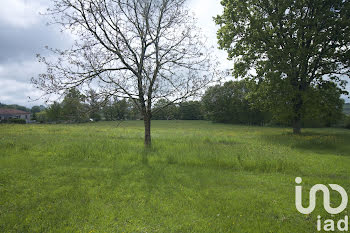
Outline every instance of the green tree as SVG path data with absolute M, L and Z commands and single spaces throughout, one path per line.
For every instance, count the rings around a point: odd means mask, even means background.
M 345 128 L 350 129 L 350 115 L 346 116 L 345 117 Z
M 179 117 L 179 111 L 178 106 L 170 101 L 169 101 L 165 99 L 161 99 L 155 104 L 154 108 L 152 118 L 156 120 L 171 120 L 178 119 Z
M 91 89 L 88 93 L 87 101 L 88 103 L 88 112 L 89 118 L 94 120 L 95 121 L 100 121 L 101 119 L 101 99 L 100 101 L 99 96 L 95 91 Z
M 307 127 L 320 127 L 329 126 L 338 122 L 342 117 L 342 112 L 344 101 L 341 97 L 343 91 L 337 87 L 335 83 L 329 82 L 323 82 L 323 83 L 315 85 L 309 87 L 307 91 L 303 93 L 303 106 L 300 126 Z M 292 101 L 290 101 L 292 91 L 287 91 L 289 87 L 287 85 L 283 87 L 280 86 L 286 83 L 281 82 L 271 83 L 262 82 L 258 85 L 251 85 L 252 89 L 247 96 L 248 100 L 255 109 L 260 109 L 271 112 L 272 120 L 275 123 L 284 125 L 293 126 L 293 114 Z
M 106 121 L 112 121 L 116 119 L 116 109 L 114 109 L 113 101 L 109 100 L 110 101 L 107 101 L 105 105 L 104 105 L 102 109 L 103 115 Z
M 50 105 L 46 111 L 47 120 L 52 122 L 56 122 L 61 120 L 63 119 L 62 108 L 61 104 L 55 101 L 52 105 Z M 45 119 L 45 118 L 46 117 L 42 118 Z
M 129 99 L 127 101 L 127 110 L 126 119 L 133 120 L 137 120 L 142 119 L 142 115 L 141 115 L 137 105 L 136 106 L 135 102 Z
M 41 112 L 41 110 L 40 106 L 33 106 L 31 109 L 31 113 L 33 113 L 33 114 Z
M 325 127 L 323 126 L 329 127 L 339 122 L 344 116 L 343 111 L 344 101 L 341 97 L 342 91 L 333 83 L 326 82 L 322 85 L 318 85 L 309 91 L 309 95 L 306 99 L 305 105 L 310 110 L 306 112 L 303 118 L 303 126 Z
M 31 108 L 32 118 L 33 120 L 37 120 L 37 113 L 41 112 L 41 110 L 40 106 L 34 106 Z
M 116 108 L 117 109 L 116 116 L 117 120 L 125 120 L 127 115 L 128 107 L 128 101 L 127 103 L 126 99 L 121 99 L 123 100 L 117 101 L 115 102 Z
M 84 122 L 88 120 L 88 110 L 86 106 L 87 105 L 84 105 L 85 96 L 80 93 L 77 89 L 73 88 L 72 88 L 70 89 L 69 89 L 62 102 L 62 110 L 63 116 L 66 121 L 75 122 Z
M 120 100 L 116 99 L 115 99 L 107 102 L 103 109 L 104 116 L 107 121 L 121 120 L 125 120 L 127 118 L 129 107 L 129 102 L 125 99 Z
M 0 108 L 15 109 L 27 112 L 31 112 L 29 111 L 31 110 L 23 106 L 15 104 L 9 105 L 4 104 L 0 103 Z
M 188 102 L 183 102 L 179 104 L 179 116 L 181 120 L 203 120 L 203 114 L 201 102 L 197 101 L 186 101 Z
M 36 113 L 36 121 L 42 123 L 46 123 L 48 120 L 48 116 L 47 111 L 43 111 Z
M 262 105 L 269 108 L 277 117 L 277 112 L 283 112 L 282 116 L 288 118 L 292 123 L 294 133 L 301 133 L 301 125 L 304 115 L 311 111 L 306 104 L 312 92 L 312 88 L 334 82 L 343 87 L 341 75 L 349 77 L 350 53 L 350 4 L 348 0 L 321 0 L 317 1 L 303 0 L 249 0 L 245 1 L 235 0 L 224 0 L 220 3 L 224 6 L 224 13 L 216 17 L 215 21 L 220 27 L 218 34 L 220 48 L 225 49 L 230 59 L 234 59 L 234 76 L 255 80 L 260 85 L 256 92 L 261 94 L 259 98 Z
M 251 90 L 251 84 L 243 80 L 241 81 L 230 81 L 225 83 L 222 86 L 218 85 L 208 88 L 203 97 L 202 100 L 207 118 L 215 122 L 231 123 L 244 124 L 262 124 L 268 120 L 268 114 L 260 111 L 255 108 L 252 108 L 252 104 L 248 100 L 247 96 L 248 96 Z

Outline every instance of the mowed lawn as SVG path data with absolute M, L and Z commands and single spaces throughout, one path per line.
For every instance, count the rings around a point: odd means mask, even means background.
M 259 233 L 276 232 L 307 233 L 316 232 L 316 217 L 339 219 L 349 213 L 348 208 L 342 215 L 330 216 L 322 207 L 322 194 L 318 195 L 317 209 L 310 215 L 302 215 L 295 209 L 295 177 L 303 177 L 304 206 L 308 205 L 308 190 L 317 183 L 335 183 L 341 185 L 350 193 L 350 130 L 340 129 L 305 129 L 302 136 L 291 135 L 291 129 L 217 124 L 203 121 L 152 121 L 153 148 L 145 150 L 143 146 L 143 121 L 127 121 L 119 124 L 115 122 L 106 122 L 72 125 L 0 125 L 0 232 L 216 232 L 250 232 Z M 340 194 L 331 193 L 332 205 L 336 207 L 340 202 Z

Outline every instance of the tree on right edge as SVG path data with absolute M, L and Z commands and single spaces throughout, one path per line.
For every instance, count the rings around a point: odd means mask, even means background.
M 342 93 L 346 93 L 344 89 L 346 83 L 344 79 L 349 78 L 350 54 L 350 2 L 346 0 L 322 0 L 318 1 L 306 0 L 224 0 L 220 3 L 224 6 L 224 13 L 216 17 L 215 21 L 220 27 L 217 33 L 220 47 L 228 52 L 229 59 L 233 59 L 235 63 L 233 72 L 236 77 L 242 77 L 255 82 L 259 84 L 254 97 L 260 106 L 267 109 L 276 115 L 283 111 L 293 126 L 293 133 L 297 134 L 301 133 L 301 123 L 304 115 L 311 111 L 310 107 L 317 97 L 312 95 L 312 91 L 319 87 L 324 88 L 336 86 Z

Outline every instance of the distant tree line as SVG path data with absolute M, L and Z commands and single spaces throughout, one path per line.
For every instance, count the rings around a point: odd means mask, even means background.
M 202 99 L 207 119 L 217 122 L 243 124 L 263 125 L 267 124 L 272 125 L 277 125 L 292 126 L 293 122 L 291 117 L 291 113 L 282 108 L 277 107 L 282 105 L 281 102 L 286 99 L 282 96 L 287 94 L 282 92 L 276 87 L 275 94 L 275 99 L 271 99 L 271 95 L 263 96 L 256 90 L 262 87 L 252 81 L 243 80 L 239 81 L 230 81 L 220 85 L 214 86 L 209 88 Z M 327 127 L 341 123 L 347 120 L 343 112 L 344 101 L 341 97 L 342 92 L 335 84 L 329 83 L 322 85 L 310 87 L 307 95 L 304 96 L 306 109 L 301 120 L 302 127 Z M 266 98 L 270 98 L 269 104 L 266 105 Z M 287 101 L 283 104 L 287 105 L 291 103 Z M 275 102 L 276 106 L 273 106 Z
M 345 114 L 350 115 L 350 103 L 346 103 L 344 106 L 343 111 Z
M 246 80 L 239 81 L 229 81 L 221 85 L 217 85 L 209 87 L 200 100 L 196 100 L 186 101 L 179 104 L 174 104 L 170 100 L 162 99 L 155 103 L 153 107 L 154 111 L 151 119 L 158 120 L 209 120 L 214 122 L 223 123 L 258 125 L 281 125 L 288 126 L 293 125 L 288 114 L 290 114 L 282 109 L 278 112 L 278 108 L 271 110 L 270 106 L 266 107 L 261 100 L 262 97 L 256 95 L 257 84 Z M 90 91 L 88 97 L 81 94 L 78 90 L 73 88 L 68 91 L 64 97 L 61 103 L 55 102 L 44 111 L 37 114 L 37 120 L 41 122 L 81 122 L 107 120 L 107 121 L 122 120 L 132 120 L 143 119 L 137 108 L 132 100 L 125 99 L 114 98 L 106 100 L 101 100 L 94 91 Z M 302 123 L 302 127 L 322 127 L 335 125 L 340 123 L 347 124 L 348 118 L 343 112 L 344 100 L 341 99 L 341 91 L 334 85 L 327 83 L 328 87 L 316 86 L 309 90 L 310 98 L 305 97 L 308 111 L 303 114 Z M 276 102 L 281 101 L 276 98 Z
M 278 112 L 278 107 L 274 108 L 264 105 L 264 101 L 261 101 L 261 94 L 257 95 L 256 89 L 259 88 L 257 83 L 244 80 L 239 81 L 230 81 L 220 85 L 216 85 L 208 88 L 200 101 L 192 101 L 177 105 L 170 104 L 166 101 L 160 101 L 154 106 L 156 110 L 159 105 L 160 111 L 152 117 L 156 119 L 168 120 L 173 119 L 203 119 L 221 123 L 243 124 L 256 125 L 276 125 L 291 126 L 293 123 L 289 113 L 282 109 Z M 308 96 L 304 96 L 306 109 L 301 120 L 302 127 L 326 127 L 343 124 L 349 126 L 350 119 L 343 112 L 344 101 L 341 97 L 342 92 L 335 84 L 327 83 L 323 85 L 311 87 L 308 92 Z M 277 98 L 271 101 L 279 102 L 282 100 Z M 164 110 L 160 107 L 168 105 Z M 276 94 L 280 91 L 276 89 Z
M 271 117 L 269 113 L 261 110 L 253 106 L 252 101 L 248 98 L 251 93 L 252 89 L 247 81 L 230 81 L 221 85 L 217 85 L 209 88 L 206 92 L 202 99 L 202 101 L 207 119 L 211 120 L 215 122 L 229 123 L 240 124 L 263 125 L 266 123 L 271 121 Z
M 91 91 L 90 92 L 88 97 L 83 95 L 76 89 L 72 88 L 66 94 L 61 102 L 54 101 L 45 111 L 41 112 L 37 115 L 37 121 L 43 123 L 47 122 L 66 123 L 81 123 L 91 121 L 96 121 L 105 120 L 109 121 L 122 120 L 135 120 L 140 118 L 140 117 L 131 101 L 128 101 L 124 99 L 113 99 L 105 101 L 99 99 L 95 92 Z
M 345 127 L 349 129 L 350 129 L 350 103 L 346 103 L 344 106 L 343 112 L 346 114 L 344 122 L 345 123 Z
M 108 121 L 125 120 L 139 120 L 143 119 L 134 102 L 128 99 L 122 99 L 114 98 L 106 100 L 102 100 L 91 90 L 88 97 L 81 94 L 78 90 L 73 88 L 68 91 L 61 102 L 54 102 L 46 109 L 36 114 L 36 120 L 39 122 L 55 122 L 78 123 L 92 121 L 97 121 L 104 120 Z M 153 116 L 153 119 L 158 120 L 204 120 L 204 112 L 200 101 L 189 101 L 178 104 L 172 104 L 164 100 L 160 100 L 154 106 L 156 110 Z M 163 108 L 166 104 L 167 108 Z
M 7 105 L 7 104 L 0 103 L 0 108 L 13 109 L 15 109 L 24 111 L 28 112 L 31 110 L 27 108 L 26 107 L 15 104 L 11 105 Z
M 170 100 L 162 99 L 155 103 L 153 107 L 154 111 L 151 119 L 158 120 L 209 120 L 214 122 L 223 123 L 257 125 L 281 125 L 288 126 L 292 125 L 291 119 L 282 108 L 280 112 L 276 107 L 272 112 L 270 106 L 266 107 L 260 96 L 256 95 L 257 84 L 244 80 L 239 81 L 229 81 L 222 84 L 209 87 L 200 100 L 195 100 L 187 101 L 177 104 L 172 103 Z M 77 89 L 72 88 L 65 95 L 61 102 L 54 102 L 46 108 L 43 106 L 34 106 L 30 109 L 17 105 L 5 105 L 0 103 L 0 107 L 13 108 L 25 111 L 31 112 L 34 120 L 38 122 L 57 122 L 74 123 L 105 120 L 107 121 L 126 120 L 139 120 L 143 119 L 136 106 L 133 101 L 126 99 L 111 98 L 106 100 L 99 97 L 94 91 L 90 91 L 88 96 L 82 95 Z M 327 127 L 337 125 L 343 125 L 350 129 L 350 116 L 348 112 L 350 104 L 344 104 L 344 100 L 341 97 L 341 91 L 334 85 L 327 83 L 328 87 L 316 86 L 311 89 L 309 98 L 305 97 L 308 111 L 303 114 L 302 127 Z M 276 102 L 281 101 L 276 98 Z

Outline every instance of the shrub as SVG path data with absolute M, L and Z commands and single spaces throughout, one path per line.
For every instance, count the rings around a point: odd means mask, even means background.
M 26 120 L 22 119 L 9 119 L 8 121 L 9 123 L 20 124 L 26 124 Z
M 350 115 L 348 116 L 346 116 L 345 121 L 345 128 L 350 129 Z
M 36 121 L 42 123 L 46 123 L 48 120 L 47 112 L 45 111 L 43 111 L 36 114 Z

